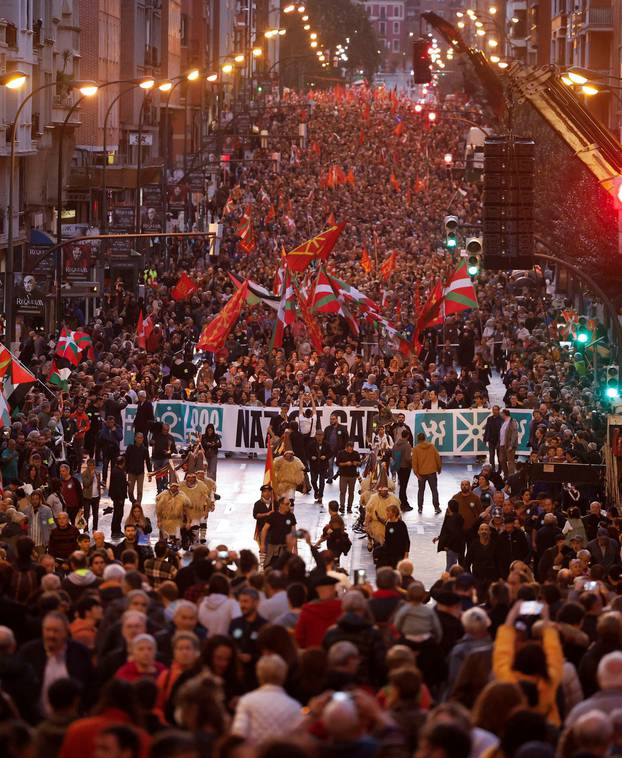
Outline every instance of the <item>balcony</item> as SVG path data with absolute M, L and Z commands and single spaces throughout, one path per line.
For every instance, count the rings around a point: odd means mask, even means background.
M 613 11 L 611 7 L 591 7 L 585 12 L 584 27 L 589 30 L 613 31 Z

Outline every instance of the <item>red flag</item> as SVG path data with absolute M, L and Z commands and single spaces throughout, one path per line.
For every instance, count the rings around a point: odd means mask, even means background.
M 214 318 L 204 326 L 196 346 L 198 350 L 203 350 L 212 352 L 216 352 L 222 349 L 228 336 L 239 317 L 246 300 L 248 289 L 248 279 L 242 285 Z
M 183 272 L 180 277 L 176 285 L 171 289 L 171 295 L 175 301 L 180 301 L 186 299 L 199 290 L 199 286 L 197 284 L 187 273 Z
M 390 183 L 393 189 L 398 192 L 401 190 L 401 186 L 395 175 L 391 172 L 390 179 Z
M 400 121 L 397 125 L 393 131 L 393 134 L 398 137 L 401 137 L 404 131 L 405 126 L 403 121 Z
M 365 133 L 362 129 L 359 134 L 359 145 L 361 145 L 362 146 L 365 142 Z
M 306 241 L 289 252 L 286 257 L 287 267 L 294 272 L 302 272 L 310 262 L 316 259 L 326 260 L 337 241 L 345 226 L 345 222 L 331 225 L 320 234 Z
M 320 354 L 323 350 L 323 342 L 321 329 L 311 310 L 307 301 L 301 292 L 297 284 L 293 282 L 303 322 L 305 323 L 309 337 L 314 348 Z
M 356 181 L 354 173 L 352 168 L 350 168 L 346 176 L 346 183 L 351 185 L 352 187 L 356 186 Z
M 364 272 L 369 275 L 373 269 L 373 262 L 366 247 L 363 247 L 361 259 L 361 266 Z
M 327 224 L 330 226 L 334 226 L 336 224 L 336 220 L 333 212 L 331 211 L 327 220 Z
M 235 203 L 232 193 L 230 193 L 226 203 L 223 210 L 223 215 L 225 216 L 230 214 L 234 211 Z
M 143 314 L 141 308 L 139 315 L 137 326 L 136 342 L 139 347 L 145 349 L 146 345 L 146 341 L 153 330 L 153 324 L 150 316 L 143 320 Z
M 381 264 L 380 269 L 381 274 L 383 279 L 387 280 L 396 269 L 397 255 L 397 251 L 392 251 L 389 257 Z
M 267 454 L 264 473 L 263 485 L 273 485 L 273 458 L 272 445 L 269 438 L 266 440 L 267 446 Z
M 417 334 L 421 333 L 424 329 L 439 325 L 443 321 L 440 313 L 443 295 L 443 289 L 440 281 L 438 281 L 433 289 L 428 301 L 423 307 L 421 311 L 418 315 L 417 324 Z
M 265 223 L 267 224 L 274 220 L 276 217 L 276 212 L 274 206 L 275 205 L 270 205 L 270 207 L 267 214 L 265 219 Z

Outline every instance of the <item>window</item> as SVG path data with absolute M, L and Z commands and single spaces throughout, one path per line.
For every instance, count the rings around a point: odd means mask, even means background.
M 400 32 L 400 23 L 398 22 L 393 22 L 393 33 L 395 34 L 399 34 Z
M 382 36 L 386 35 L 386 22 L 382 21 L 379 24 L 379 34 Z
M 393 8 L 390 4 L 387 8 L 387 16 L 390 17 L 392 16 Z
M 182 46 L 188 46 L 188 18 L 187 14 L 182 13 L 180 19 L 180 42 Z
M 393 52 L 398 53 L 400 52 L 400 44 L 399 40 L 395 40 L 397 39 L 393 40 Z

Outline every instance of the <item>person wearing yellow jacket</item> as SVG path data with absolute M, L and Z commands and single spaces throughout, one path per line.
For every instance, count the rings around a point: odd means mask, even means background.
M 493 649 L 493 674 L 497 680 L 515 683 L 526 682 L 534 686 L 538 699 L 535 709 L 554 725 L 560 725 L 561 721 L 556 702 L 557 692 L 562 680 L 563 674 L 564 657 L 557 629 L 549 621 L 548 607 L 544 603 L 540 614 L 543 620 L 542 643 L 531 640 L 518 645 L 515 623 L 521 614 L 522 601 L 518 600 L 509 612 L 504 624 L 499 627 Z
M 427 441 L 424 433 L 420 432 L 417 436 L 417 443 L 412 450 L 412 469 L 418 480 L 418 512 L 421 513 L 423 509 L 424 494 L 426 482 L 429 484 L 432 494 L 434 508 L 437 515 L 441 512 L 439 503 L 438 486 L 437 479 L 442 467 L 440 454 L 433 443 Z

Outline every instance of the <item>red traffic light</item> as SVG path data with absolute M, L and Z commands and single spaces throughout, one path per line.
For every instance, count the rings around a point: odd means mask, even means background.
M 429 41 L 423 38 L 414 41 L 412 50 L 413 58 L 413 74 L 415 83 L 423 84 L 431 82 L 431 59 L 429 49 Z

